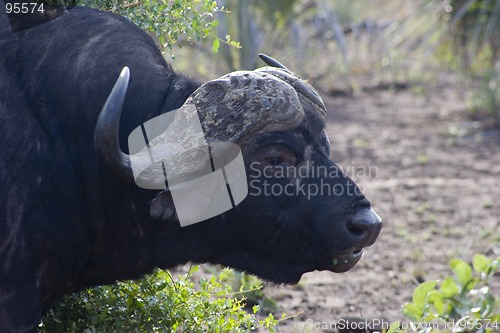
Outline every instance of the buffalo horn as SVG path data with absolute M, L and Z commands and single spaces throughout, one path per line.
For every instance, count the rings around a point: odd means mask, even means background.
M 285 66 L 278 61 L 271 57 L 265 54 L 261 53 L 259 53 L 259 57 L 268 65 L 272 67 L 280 68 L 285 70 L 289 71 Z
M 130 156 L 122 152 L 119 143 L 119 126 L 122 109 L 129 81 L 130 72 L 128 67 L 124 67 L 121 72 L 99 115 L 94 132 L 94 145 L 100 157 L 109 168 L 121 179 L 129 183 L 134 183 L 133 171 L 131 167 Z

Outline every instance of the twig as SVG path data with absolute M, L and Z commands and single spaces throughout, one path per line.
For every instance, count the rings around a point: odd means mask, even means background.
M 144 3 L 142 2 L 144 1 L 139 1 L 134 3 L 133 3 L 122 6 L 122 8 L 126 9 L 136 7 Z

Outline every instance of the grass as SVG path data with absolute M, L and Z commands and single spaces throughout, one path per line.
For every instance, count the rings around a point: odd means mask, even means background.
M 354 138 L 353 145 L 357 148 L 364 149 L 368 149 L 370 147 L 370 143 L 366 140 L 361 138 L 356 138 L 355 140 Z

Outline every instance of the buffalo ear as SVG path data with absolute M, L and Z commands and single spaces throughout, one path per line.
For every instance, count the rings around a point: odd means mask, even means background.
M 156 198 L 151 201 L 150 206 L 150 215 L 153 219 L 157 219 L 165 221 L 169 220 L 176 217 L 174 203 L 171 194 L 169 190 L 164 190 L 159 193 Z

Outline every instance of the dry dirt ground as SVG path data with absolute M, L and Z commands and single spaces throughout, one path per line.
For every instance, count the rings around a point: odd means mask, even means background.
M 470 261 L 474 253 L 478 252 L 491 256 L 500 256 L 500 130 L 488 129 L 480 123 L 471 121 L 467 115 L 464 93 L 459 89 L 447 88 L 424 95 L 418 95 L 411 89 L 393 91 L 373 89 L 353 96 L 328 97 L 323 95 L 328 109 L 328 132 L 332 145 L 332 157 L 362 188 L 385 223 L 377 243 L 367 250 L 358 265 L 347 273 L 316 272 L 305 274 L 298 286 L 265 286 L 265 294 L 276 301 L 287 314 L 302 312 L 299 316 L 283 322 L 279 332 L 336 332 L 332 329 L 325 329 L 325 325 L 332 326 L 339 318 L 352 317 L 393 321 L 402 319 L 401 305 L 411 300 L 411 294 L 418 281 L 443 278 L 450 275 L 448 260 L 457 257 Z M 500 275 L 495 282 L 497 294 L 500 298 Z

